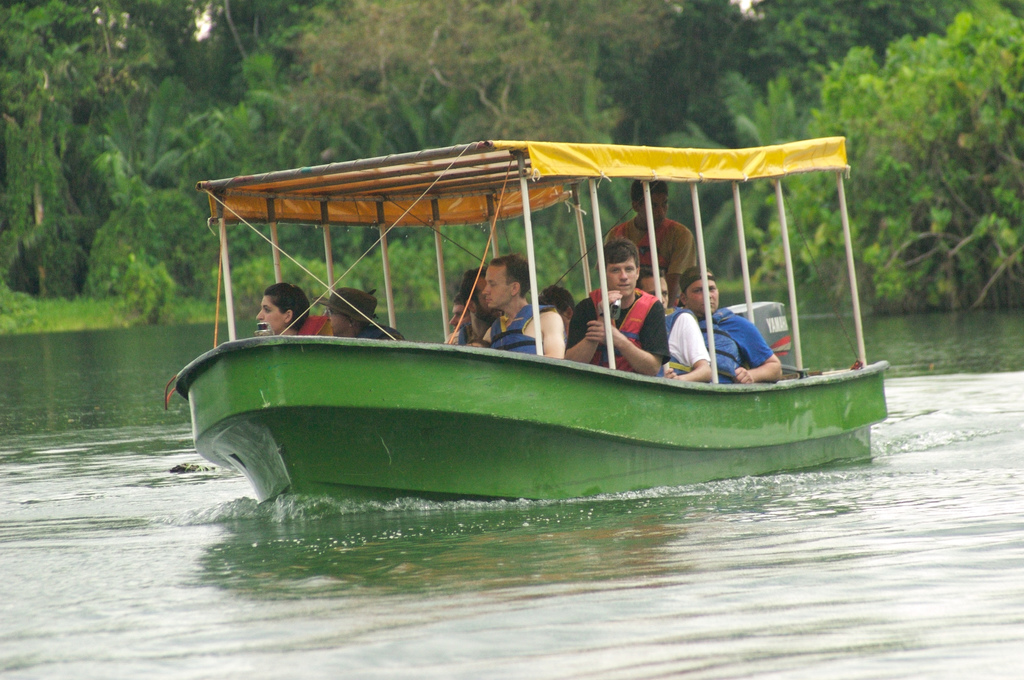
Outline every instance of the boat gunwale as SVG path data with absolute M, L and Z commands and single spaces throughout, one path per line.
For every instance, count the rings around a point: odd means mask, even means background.
M 574 361 L 512 352 L 503 352 L 488 348 L 407 341 L 374 340 L 321 336 L 272 336 L 247 338 L 221 344 L 196 358 L 178 373 L 175 390 L 187 401 L 190 386 L 197 378 L 224 355 L 259 348 L 290 346 L 304 347 L 309 345 L 368 349 L 382 352 L 447 353 L 464 354 L 487 363 L 524 362 L 558 370 L 587 373 L 620 382 L 633 382 L 642 385 L 659 386 L 696 392 L 747 394 L 751 392 L 773 392 L 847 381 L 886 371 L 890 366 L 887 361 L 881 360 L 857 369 L 848 369 L 769 383 L 738 384 L 734 383 L 695 383 L 620 371 Z

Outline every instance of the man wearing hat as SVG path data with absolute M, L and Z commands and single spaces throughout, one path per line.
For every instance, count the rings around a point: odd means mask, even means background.
M 403 340 L 404 336 L 396 329 L 374 322 L 377 299 L 373 294 L 352 288 L 341 288 L 332 292 L 324 302 L 329 311 L 333 335 L 337 337 L 362 338 L 366 339 Z
M 727 309 L 718 311 L 719 295 L 712 272 L 708 270 L 707 275 L 714 334 L 716 359 L 720 382 L 735 383 L 774 382 L 782 378 L 781 362 L 771 349 L 755 325 Z M 677 313 L 689 313 L 696 316 L 706 345 L 707 341 L 704 300 L 704 291 L 699 267 L 690 267 L 680 276 L 682 308 L 677 308 Z M 666 322 L 670 324 L 675 320 L 671 318 Z

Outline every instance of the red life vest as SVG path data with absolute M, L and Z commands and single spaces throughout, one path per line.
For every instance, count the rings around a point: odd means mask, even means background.
M 640 257 L 640 266 L 650 267 L 653 268 L 651 254 L 651 246 L 648 232 L 645 230 L 640 240 L 637 244 Z M 661 227 L 655 230 L 655 240 L 658 245 L 664 242 L 670 229 L 671 225 L 670 221 L 666 219 L 662 223 Z M 669 263 L 666 255 L 660 247 L 659 250 L 659 268 L 663 273 Z
M 637 289 L 635 293 L 637 298 L 617 327 L 619 331 L 629 339 L 636 347 L 643 349 L 639 339 L 639 335 L 648 314 L 654 304 L 658 301 L 655 296 Z M 590 363 L 594 365 L 609 367 L 607 348 L 600 345 L 592 357 Z M 636 371 L 620 353 L 615 351 L 616 369 L 629 372 Z M 597 311 L 598 319 L 601 315 L 601 291 L 599 289 L 591 292 L 590 297 Z
M 313 315 L 309 314 L 298 332 L 298 335 L 304 335 L 308 336 L 315 335 L 331 335 L 331 329 L 329 323 L 329 317 L 326 315 Z
M 659 268 L 663 274 L 669 263 L 667 255 L 660 247 L 665 240 L 673 225 L 678 224 L 666 218 L 655 232 L 655 240 L 659 247 Z M 651 247 L 649 235 L 646 227 L 640 231 L 642 236 L 636 243 L 639 253 L 639 266 L 652 268 Z M 615 227 L 608 236 L 616 238 L 625 238 L 631 222 L 625 222 Z

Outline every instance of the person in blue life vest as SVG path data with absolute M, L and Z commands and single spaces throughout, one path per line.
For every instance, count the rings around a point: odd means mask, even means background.
M 691 314 L 685 314 L 682 319 L 674 307 L 668 307 L 668 293 L 664 277 L 661 277 L 662 301 L 666 308 L 666 325 L 668 336 L 669 362 L 664 368 L 664 377 L 676 380 L 690 382 L 710 382 L 712 376 L 708 351 L 700 335 L 700 331 L 695 317 Z M 637 286 L 646 293 L 654 295 L 655 291 L 653 273 L 650 268 L 641 267 Z
M 533 310 L 526 297 L 530 289 L 528 262 L 519 254 L 511 254 L 493 259 L 488 266 L 485 280 L 484 301 L 487 307 L 500 315 L 484 335 L 483 344 L 492 348 L 529 354 L 536 354 L 535 339 L 538 325 L 533 318 Z M 565 353 L 564 326 L 561 317 L 553 307 L 541 306 L 539 310 L 544 355 L 553 358 L 563 358 Z
M 341 288 L 332 292 L 323 303 L 329 310 L 333 335 L 337 337 L 388 340 L 403 340 L 404 336 L 398 330 L 374 321 L 377 299 L 372 293 L 352 288 Z
M 637 288 L 639 252 L 636 245 L 627 239 L 615 239 L 605 244 L 604 249 L 608 288 L 608 298 L 612 311 L 612 338 L 617 370 L 640 373 L 651 376 L 657 375 L 669 355 L 664 310 L 661 301 Z M 566 359 L 609 367 L 604 324 L 602 317 L 601 289 L 597 289 L 577 305 L 571 321 L 567 343 Z
M 712 312 L 717 365 L 720 381 L 735 383 L 776 382 L 782 377 L 781 362 L 771 349 L 755 325 L 743 317 L 735 315 L 729 310 L 718 311 L 719 295 L 712 271 L 708 270 L 708 282 L 710 305 Z M 697 319 L 706 344 L 706 331 L 703 287 L 699 267 L 692 267 L 684 272 L 681 278 L 682 292 L 680 313 L 692 313 Z

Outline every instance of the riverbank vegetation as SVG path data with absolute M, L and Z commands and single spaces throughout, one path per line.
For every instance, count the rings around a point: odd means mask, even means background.
M 763 0 L 750 4 L 716 0 L 327 0 L 302 4 L 272 0 L 102 0 L 88 12 L 69 0 L 6 2 L 0 17 L 0 333 L 44 322 L 26 320 L 60 315 L 66 299 L 114 325 L 167 322 L 212 311 L 218 276 L 218 239 L 204 226 L 209 204 L 194 189 L 195 181 L 497 138 L 705 147 L 739 147 L 778 143 L 811 136 L 846 135 L 853 173 L 847 185 L 865 303 L 880 312 L 1019 306 L 1024 298 L 1024 28 L 1021 0 Z M 832 188 L 812 179 L 786 183 L 801 279 L 823 292 L 842 289 L 843 254 Z M 431 239 L 409 228 L 397 231 L 390 245 L 397 303 L 404 310 L 436 306 Z M 272 278 L 268 247 L 260 234 L 241 227 L 232 232 L 232 263 L 240 317 Z M 779 237 L 773 193 L 755 190 L 743 200 L 757 282 L 775 286 L 782 269 L 761 246 Z M 730 193 L 702 188 L 711 266 L 725 277 L 738 271 L 730 221 Z M 341 285 L 382 289 L 378 256 L 359 260 L 376 239 L 363 231 L 333 232 L 335 265 L 349 272 Z M 315 292 L 323 276 L 322 241 L 312 228 L 282 230 L 282 246 L 298 260 L 285 275 Z M 570 215 L 548 210 L 549 245 L 539 262 L 543 281 L 554 282 L 575 265 L 575 230 Z M 444 231 L 450 283 L 484 255 L 484 231 Z M 605 228 L 628 214 L 627 186 L 604 183 Z M 689 193 L 674 187 L 671 216 L 690 223 Z M 510 227 L 503 232 L 503 252 L 523 247 Z M 581 277 L 571 274 L 563 281 L 582 296 Z
M 120 328 L 125 328 L 139 324 L 140 320 L 117 299 L 80 296 L 73 298 L 38 298 L 24 293 L 12 291 L 0 282 L 0 334 L 25 333 L 41 333 Z M 174 324 L 212 323 L 216 315 L 216 307 L 213 301 L 180 298 L 164 310 L 164 315 L 157 320 L 161 323 Z

